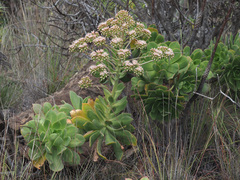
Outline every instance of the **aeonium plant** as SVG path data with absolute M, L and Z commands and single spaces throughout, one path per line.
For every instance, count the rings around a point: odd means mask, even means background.
M 145 27 L 144 23 L 136 22 L 125 10 L 121 10 L 116 14 L 115 18 L 111 18 L 106 21 L 99 24 L 98 31 L 93 31 L 87 34 L 83 37 L 73 42 L 69 48 L 72 52 L 76 51 L 88 54 L 96 64 L 89 67 L 89 74 L 100 78 L 100 81 L 105 83 L 107 82 L 111 84 L 112 89 L 108 89 L 105 85 L 103 88 L 105 97 L 99 97 L 94 101 L 90 101 L 84 105 L 82 110 L 76 115 L 72 116 L 72 122 L 80 129 L 87 133 L 83 136 L 89 141 L 90 146 L 97 142 L 96 151 L 100 157 L 107 159 L 101 152 L 102 143 L 105 142 L 105 145 L 110 145 L 114 148 L 115 155 L 118 160 L 122 159 L 124 147 L 121 145 L 136 145 L 136 139 L 131 133 L 134 129 L 131 124 L 133 119 L 129 113 L 123 113 L 124 110 L 127 104 L 127 97 L 120 98 L 125 85 L 120 82 L 129 72 L 137 76 L 143 76 L 145 72 L 142 66 L 151 63 L 158 61 L 164 58 L 170 59 L 174 56 L 173 51 L 167 47 L 157 47 L 147 46 L 147 41 L 151 36 L 151 31 Z M 87 88 L 93 85 L 89 76 L 84 76 L 79 82 L 79 86 L 82 88 Z M 150 47 L 151 50 L 148 55 L 141 56 L 142 49 L 149 49 Z M 136 57 L 132 52 L 137 50 L 140 51 Z M 146 58 L 150 58 L 150 61 L 146 62 Z
M 120 82 L 129 72 L 137 76 L 142 76 L 144 71 L 141 65 L 141 55 L 134 59 L 132 56 L 132 51 L 136 49 L 142 50 L 141 49 L 146 48 L 147 44 L 146 40 L 151 37 L 151 31 L 147 29 L 143 23 L 137 22 L 125 10 L 121 10 L 116 14 L 115 18 L 111 18 L 106 21 L 99 24 L 98 31 L 93 31 L 87 34 L 83 37 L 73 42 L 69 48 L 72 52 L 76 51 L 88 54 L 96 64 L 89 67 L 89 74 L 100 78 L 100 82 L 107 82 L 111 84 L 112 89 L 109 89 L 105 86 L 103 86 L 105 97 L 99 97 L 94 101 L 91 100 L 87 103 L 83 105 L 83 109 L 74 115 L 71 120 L 78 128 L 86 132 L 84 136 L 91 146 L 96 142 L 96 154 L 105 159 L 107 158 L 101 153 L 102 144 L 111 145 L 114 150 L 116 158 L 119 160 L 123 157 L 123 145 L 136 145 L 136 137 L 131 133 L 134 129 L 131 123 L 133 119 L 129 113 L 125 113 L 123 112 L 127 104 L 127 97 L 120 97 L 125 86 Z M 89 76 L 84 76 L 79 82 L 79 86 L 82 88 L 87 88 L 93 85 Z M 156 51 L 151 51 L 152 53 L 148 57 L 154 57 L 159 54 L 154 53 Z M 134 42 L 132 50 L 130 44 Z
M 81 147 L 84 143 L 85 139 L 80 133 L 78 128 L 68 121 L 69 116 L 65 113 L 60 111 L 60 107 L 56 106 L 57 105 L 53 106 L 47 102 L 42 105 L 38 104 L 34 104 L 33 108 L 35 115 L 32 120 L 28 122 L 21 127 L 21 133 L 26 141 L 29 148 L 28 152 L 29 158 L 33 161 L 33 165 L 37 168 L 39 168 L 43 165 L 45 161 L 48 161 L 49 166 L 52 171 L 61 171 L 64 167 L 65 163 L 72 165 L 77 165 L 80 163 L 80 159 Z
M 146 45 L 146 41 L 137 39 L 141 37 L 149 38 L 151 36 L 151 32 L 141 23 L 135 22 L 128 12 L 122 10 L 117 13 L 115 17 L 110 19 L 98 25 L 98 31 L 93 31 L 90 33 L 86 34 L 86 36 L 75 41 L 70 46 L 70 51 L 75 51 L 87 53 L 96 64 L 89 67 L 89 73 L 94 76 L 99 77 L 101 82 L 109 82 L 112 87 L 110 91 L 105 85 L 103 88 L 105 97 L 99 96 L 95 101 L 91 100 L 87 103 L 83 104 L 83 108 L 77 113 L 72 112 L 72 117 L 71 121 L 81 130 L 86 131 L 84 136 L 89 142 L 91 147 L 96 141 L 97 145 L 95 151 L 102 158 L 107 159 L 101 152 L 102 144 L 113 146 L 116 158 L 119 160 L 123 157 L 123 145 L 132 145 L 136 146 L 136 137 L 131 133 L 134 129 L 131 123 L 133 119 L 129 113 L 123 113 L 124 110 L 127 104 L 127 97 L 120 98 L 125 85 L 119 81 L 128 73 L 133 73 L 138 76 L 143 74 L 143 69 L 137 59 L 130 59 L 131 55 L 130 44 L 133 39 L 135 39 L 137 48 L 144 48 Z M 79 86 L 82 88 L 87 88 L 91 86 L 92 82 L 89 76 L 84 76 L 79 82 Z

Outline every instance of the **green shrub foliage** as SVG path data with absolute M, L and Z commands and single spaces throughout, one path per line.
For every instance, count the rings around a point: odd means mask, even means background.
M 38 168 L 47 160 L 49 164 L 50 169 L 54 171 L 61 171 L 64 167 L 64 162 L 72 165 L 76 165 L 80 163 L 80 158 L 79 154 L 81 151 L 81 146 L 85 142 L 85 138 L 80 134 L 78 128 L 71 124 L 67 123 L 67 121 L 70 117 L 65 113 L 60 111 L 60 108 L 57 106 L 53 106 L 49 103 L 44 103 L 44 105 L 34 104 L 33 107 L 35 114 L 36 114 L 33 119 L 25 124 L 21 129 L 21 133 L 26 141 L 28 142 L 28 147 L 30 148 L 28 152 L 29 156 L 33 161 L 34 166 Z

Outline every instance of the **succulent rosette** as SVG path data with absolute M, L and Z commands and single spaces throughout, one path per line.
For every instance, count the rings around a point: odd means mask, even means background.
M 81 146 L 85 143 L 85 138 L 80 134 L 79 129 L 72 124 L 69 120 L 70 117 L 65 112 L 61 112 L 61 108 L 57 106 L 53 106 L 49 103 L 44 103 L 43 106 L 39 104 L 34 104 L 33 107 L 35 114 L 34 118 L 21 127 L 21 133 L 24 138 L 28 143 L 27 144 L 29 148 L 28 154 L 32 161 L 34 166 L 39 169 L 43 165 L 45 161 L 48 161 L 50 169 L 53 171 L 61 171 L 64 167 L 64 163 L 72 165 L 78 165 L 80 162 L 80 158 Z
M 225 70 L 224 73 L 224 78 L 227 83 L 231 89 L 235 91 L 239 91 L 240 89 L 240 56 L 236 56 L 233 61 L 233 62 L 227 65 Z

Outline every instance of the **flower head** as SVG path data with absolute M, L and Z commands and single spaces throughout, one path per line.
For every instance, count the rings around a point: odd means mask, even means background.
M 137 34 L 135 30 L 132 30 L 126 33 L 129 35 L 130 39 L 134 39 L 135 38 Z
M 122 10 L 118 12 L 115 17 L 120 19 L 124 18 L 128 16 L 128 11 L 124 10 Z
M 122 47 L 123 43 L 123 39 L 116 37 L 111 40 L 111 45 L 115 48 Z
M 78 46 L 81 44 L 85 43 L 85 38 L 81 38 L 79 39 L 78 39 L 74 41 L 73 42 L 69 47 L 69 50 L 72 51 L 73 51 L 79 48 Z
M 151 31 L 147 29 L 142 29 L 141 32 L 142 35 L 147 37 L 148 38 L 152 37 L 151 36 Z
M 100 65 L 95 66 L 97 65 L 93 65 L 89 67 L 89 70 L 91 74 L 94 74 L 98 72 L 100 73 L 102 71 L 106 70 L 106 66 L 103 64 L 98 64 Z
M 78 85 L 81 86 L 79 87 L 83 89 L 86 88 L 93 86 L 92 85 L 92 80 L 88 77 L 90 76 L 86 76 L 82 77 L 80 81 L 79 80 Z
M 108 26 L 112 25 L 112 23 L 114 20 L 114 18 L 109 18 L 106 22 L 106 23 Z
M 164 46 L 159 46 L 158 49 L 164 52 L 168 50 L 168 47 Z
M 169 50 L 165 51 L 165 55 L 170 58 L 173 58 L 174 57 L 174 53 L 172 49 L 168 48 L 168 49 Z
M 101 81 L 107 78 L 108 74 L 107 70 L 106 69 L 100 72 L 100 79 Z
M 123 66 L 125 71 L 129 71 L 129 72 L 133 71 L 134 67 L 134 65 L 129 61 L 124 61 Z
M 109 28 L 109 34 L 112 36 L 118 36 L 120 32 L 120 27 L 117 25 L 113 25 L 113 26 Z
M 125 59 L 131 55 L 131 53 L 129 49 L 121 49 L 117 51 L 117 53 L 120 59 Z
M 108 27 L 106 27 L 101 30 L 101 31 L 103 35 L 108 37 L 109 35 L 110 37 L 110 30 L 109 32 L 110 28 Z
M 136 24 L 136 28 L 135 28 L 137 32 L 141 32 L 144 28 L 144 24 L 137 22 Z
M 77 48 L 78 48 L 80 52 L 83 52 L 87 50 L 88 48 L 87 43 L 84 42 L 83 44 L 79 44 Z
M 103 64 L 98 64 L 100 65 L 95 66 L 97 65 L 93 65 L 89 67 L 89 69 L 90 73 L 94 75 L 94 74 L 98 74 L 100 75 L 100 79 L 103 80 L 108 76 L 107 67 Z
M 164 57 L 164 55 L 162 51 L 158 49 L 154 48 L 153 48 L 149 51 L 151 51 L 153 59 L 155 60 L 159 60 Z
M 108 60 L 109 56 L 107 52 L 106 52 L 102 49 L 94 51 L 90 54 L 90 55 L 93 61 L 98 61 L 103 62 L 104 60 Z
M 157 49 L 162 51 L 163 53 L 163 57 L 167 58 L 171 58 L 170 59 L 174 57 L 174 53 L 172 49 L 165 46 L 159 46 Z
M 85 41 L 89 43 L 91 43 L 95 38 L 99 36 L 99 33 L 94 31 L 90 32 L 92 33 L 87 33 L 85 36 Z
M 128 61 L 125 61 L 123 64 L 124 70 L 127 72 L 132 72 L 136 74 L 138 76 L 143 75 L 144 71 L 144 70 L 140 65 L 137 60 L 133 60 L 132 62 Z
M 127 23 L 123 23 L 121 27 L 122 30 L 126 31 L 129 27 Z
M 107 28 L 105 27 L 109 27 L 108 26 L 107 22 L 103 22 L 98 25 L 98 30 L 101 31 L 103 30 L 101 29 Z
M 135 42 L 136 48 L 142 49 L 147 46 L 147 45 L 146 41 L 142 40 L 138 40 Z
M 128 19 L 127 17 L 126 22 L 130 28 L 134 26 L 135 26 L 135 22 L 132 17 L 133 16 L 128 16 Z
M 113 19 L 111 22 L 111 26 L 118 25 L 119 24 L 119 20 L 117 19 Z
M 172 58 L 174 57 L 174 53 L 172 49 L 165 46 L 160 46 L 157 48 L 153 48 L 150 50 L 152 54 L 152 56 L 154 60 L 158 60 L 162 58 Z
M 132 60 L 132 64 L 135 65 L 139 65 L 139 64 L 137 60 Z
M 93 42 L 96 46 L 100 46 L 105 44 L 106 42 L 106 38 L 102 36 L 101 36 L 97 37 L 97 38 L 93 40 Z
M 92 74 L 96 71 L 97 67 L 96 65 L 91 65 L 89 68 L 90 73 Z
M 133 72 L 138 76 L 139 76 L 143 75 L 144 71 L 144 69 L 140 66 L 139 66 L 135 68 Z

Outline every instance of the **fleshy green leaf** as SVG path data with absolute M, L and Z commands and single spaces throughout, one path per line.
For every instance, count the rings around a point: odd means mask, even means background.
M 62 157 L 62 159 L 64 162 L 71 163 L 74 161 L 73 154 L 72 150 L 68 149 L 67 149 L 63 152 Z
M 169 45 L 169 48 L 174 49 L 180 49 L 181 47 L 179 43 L 180 42 L 175 41 L 173 43 L 172 41 Z
M 82 128 L 83 129 L 84 128 L 84 124 L 87 122 L 89 122 L 89 119 L 83 117 L 77 116 L 78 117 L 74 117 L 72 120 L 72 121 L 76 127 L 77 125 L 78 128 Z
M 63 143 L 63 139 L 59 136 L 54 140 L 53 145 L 55 146 L 59 146 Z
M 186 46 L 183 51 L 183 55 L 188 56 L 190 56 L 191 50 L 189 46 Z
M 57 155 L 62 154 L 67 148 L 63 145 L 58 146 L 54 147 L 54 149 L 53 153 L 56 153 Z
M 60 171 L 64 168 L 64 166 L 61 159 L 61 155 L 57 155 L 56 153 L 51 154 L 47 153 L 46 156 L 47 161 L 48 159 L 50 169 L 55 172 Z
M 89 146 L 91 147 L 98 137 L 101 135 L 99 131 L 93 131 L 93 132 L 90 137 L 89 140 Z
M 127 113 L 121 113 L 118 117 L 117 115 L 117 120 L 120 121 L 123 126 L 129 124 L 133 121 L 133 117 L 132 119 L 131 114 Z
M 51 142 L 50 141 L 45 144 L 45 148 L 48 153 L 52 153 L 52 146 L 53 146 Z
M 51 110 L 52 109 L 52 105 L 48 102 L 45 102 L 43 105 L 43 111 L 45 115 L 49 110 Z
M 101 151 L 102 145 L 103 137 L 99 137 L 101 138 L 98 138 L 97 145 L 97 153 L 101 158 L 106 159 L 107 159 L 104 155 L 103 156 Z
M 123 83 L 119 83 L 117 86 L 117 90 L 115 91 L 115 95 L 114 100 L 116 100 L 120 95 L 125 87 Z
M 69 92 L 70 96 L 70 99 L 72 104 L 75 109 L 82 109 L 82 107 L 81 107 L 83 99 L 74 92 L 72 91 Z
M 106 145 L 110 145 L 116 143 L 117 140 L 116 139 L 107 129 L 105 132 L 105 143 Z
M 155 42 L 149 42 L 147 45 L 147 51 L 150 51 L 150 49 L 155 48 L 159 47 L 158 46 Z M 154 38 L 154 40 L 155 40 L 155 39 Z
M 164 36 L 160 34 L 158 34 L 155 40 L 156 43 L 158 44 L 164 42 Z
M 66 103 L 65 103 L 60 107 L 59 112 L 63 112 L 67 115 L 70 116 L 70 111 L 74 109 L 73 108 L 70 104 Z
M 71 125 L 69 125 L 66 127 L 66 131 L 65 136 L 67 136 L 71 137 L 75 135 L 76 133 L 77 135 L 78 130 L 75 126 Z
M 76 134 L 76 137 L 70 141 L 69 145 L 67 146 L 72 148 L 76 147 L 81 146 L 83 143 L 84 145 L 85 139 L 82 135 L 78 134 Z
M 124 145 L 131 145 L 136 146 L 137 144 L 137 140 L 135 136 L 128 131 L 126 130 L 122 130 L 124 131 L 116 131 L 115 133 L 118 138 Z
M 112 145 L 114 149 L 115 155 L 117 159 L 117 160 L 121 160 L 123 155 L 123 151 L 121 146 L 119 142 L 117 140 L 116 143 L 112 144 Z
M 42 112 L 42 106 L 39 104 L 33 104 L 33 110 L 35 114 L 41 114 Z
M 143 177 L 139 180 L 149 180 L 149 178 L 147 177 Z
M 177 73 L 179 69 L 179 65 L 177 64 L 171 64 L 171 66 L 170 64 L 166 70 L 166 76 L 167 80 L 169 80 L 173 78 L 176 73 Z
M 50 110 L 46 115 L 46 120 L 48 120 L 52 123 L 56 122 L 57 120 L 57 116 L 56 112 L 55 112 L 52 110 Z

